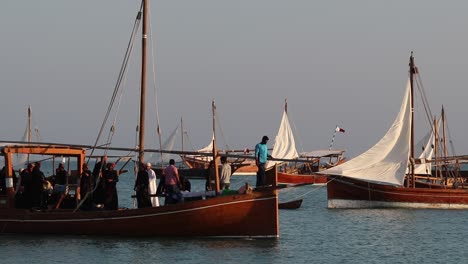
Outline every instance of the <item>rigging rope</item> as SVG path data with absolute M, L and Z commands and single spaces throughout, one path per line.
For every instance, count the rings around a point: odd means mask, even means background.
M 156 77 L 155 55 L 154 52 L 154 44 L 151 24 L 151 15 L 149 15 L 149 24 L 150 30 L 149 32 L 151 44 L 152 50 L 151 48 L 152 61 L 153 81 L 154 93 L 155 97 L 156 115 L 156 122 L 157 120 L 156 127 L 156 132 L 158 135 L 159 145 L 159 149 L 162 150 L 162 135 L 160 127 L 160 122 L 158 98 L 157 94 Z M 164 162 L 162 152 L 160 152 L 161 162 L 162 169 L 164 165 Z
M 429 106 L 429 102 L 427 98 L 425 90 L 423 85 L 422 82 L 421 76 L 419 72 L 417 72 L 416 75 L 416 86 L 418 90 L 421 97 L 421 100 L 425 111 L 426 117 L 428 121 L 429 124 L 432 124 L 432 120 L 433 116 Z M 431 128 L 433 129 L 433 133 L 435 128 L 431 125 Z
M 317 191 L 324 187 L 326 187 L 328 183 L 334 180 L 335 179 L 331 179 L 324 184 L 319 185 L 311 184 L 317 186 L 311 190 L 300 195 L 296 196 L 292 199 L 289 200 L 296 200 L 304 197 L 309 194 Z M 291 187 L 293 188 L 285 189 L 288 191 L 293 189 L 295 187 Z M 313 177 L 312 175 L 311 177 Z
M 445 116 L 445 120 L 448 136 L 449 141 L 452 151 L 452 155 L 454 156 L 458 155 L 456 153 L 455 147 L 453 143 L 451 134 L 450 129 L 448 125 L 448 122 L 446 114 Z
M 115 101 L 117 97 L 122 86 L 122 82 L 125 82 L 126 78 L 127 70 L 129 62 L 133 48 L 136 35 L 140 24 L 143 7 L 143 2 L 142 2 L 138 13 L 135 20 L 132 32 L 127 48 L 118 76 L 110 102 L 104 119 L 102 123 L 97 137 L 90 154 L 86 163 L 88 164 L 90 159 L 94 152 L 101 136 L 103 132 L 108 119 L 110 115 Z M 102 177 L 98 177 L 95 184 L 94 189 L 86 193 L 85 197 L 80 202 L 74 210 L 74 212 L 80 208 L 86 199 L 88 199 L 89 195 L 95 191 L 98 187 Z M 107 155 L 109 145 L 114 134 L 115 130 L 115 120 L 114 120 L 107 138 L 106 147 L 104 151 L 104 155 Z M 120 96 L 115 118 L 117 117 L 118 110 L 120 106 L 120 100 L 123 93 L 123 90 L 120 94 Z M 99 176 L 101 176 L 102 168 L 103 164 L 101 162 L 101 167 L 99 171 Z
M 296 138 L 299 143 L 300 148 L 301 150 L 299 151 L 304 152 L 305 152 L 304 150 L 302 141 L 300 137 L 297 137 L 297 133 L 294 133 L 293 131 L 293 134 L 296 141 Z M 287 113 L 289 122 L 292 123 L 292 127 L 294 128 L 294 131 L 298 131 L 296 127 L 295 122 L 291 122 L 292 118 L 290 118 L 289 113 L 289 108 Z
M 132 52 L 136 34 L 140 24 L 143 6 L 143 2 L 141 3 L 140 9 L 135 20 L 132 33 L 127 48 L 121 67 L 117 80 L 108 108 L 97 137 L 90 155 L 94 153 L 95 148 L 98 144 L 100 138 L 104 130 L 104 128 L 110 115 L 116 98 L 119 92 L 122 82 L 127 71 L 128 63 Z M 89 163 L 89 158 L 88 161 Z
M 190 146 L 191 150 L 195 150 L 195 148 L 194 148 L 192 143 L 187 132 L 188 131 L 183 131 L 183 135 L 185 139 L 186 138 L 187 141 Z
M 219 128 L 221 136 L 225 145 L 226 150 L 229 150 L 230 148 L 228 144 L 225 135 L 224 137 L 224 132 L 222 127 L 221 125 L 220 118 L 220 114 L 217 110 L 216 112 L 216 116 L 215 116 L 218 128 Z

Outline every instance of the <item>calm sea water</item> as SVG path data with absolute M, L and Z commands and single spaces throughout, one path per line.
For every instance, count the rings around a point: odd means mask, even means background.
M 304 195 L 304 201 L 301 208 L 296 210 L 280 210 L 280 239 L 217 239 L 213 238 L 193 239 L 96 237 L 82 236 L 54 236 L 0 235 L 0 263 L 183 263 L 347 263 L 468 263 L 468 210 L 361 209 L 357 210 L 326 209 L 326 186 L 304 186 L 297 188 L 283 189 L 280 193 L 280 200 L 284 201 Z M 120 206 L 131 207 L 133 203 L 130 198 L 132 175 L 123 175 L 118 185 Z M 240 186 L 246 181 L 252 182 L 255 177 L 234 176 L 231 183 L 235 188 Z M 201 188 L 205 182 L 195 180 L 191 182 L 195 188 Z M 156 224 L 147 228 L 156 228 Z

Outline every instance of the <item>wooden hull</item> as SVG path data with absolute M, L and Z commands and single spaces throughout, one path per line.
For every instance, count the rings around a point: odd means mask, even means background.
M 249 165 L 241 166 L 235 169 L 234 173 L 239 174 L 256 174 L 257 170 L 258 172 L 258 168 L 255 164 L 251 164 Z
M 176 204 L 141 209 L 76 211 L 64 209 L 50 209 L 42 211 L 15 208 L 15 191 L 13 187 L 13 177 L 12 154 L 19 153 L 49 155 L 53 157 L 68 157 L 77 159 L 76 165 L 81 166 L 84 162 L 85 150 L 80 148 L 64 146 L 44 145 L 46 146 L 7 146 L 0 148 L 0 152 L 5 156 L 6 179 L 6 192 L 0 195 L 0 233 L 82 235 L 90 235 L 172 237 L 279 237 L 278 193 L 276 167 L 266 172 L 266 186 L 255 190 L 246 187 L 245 194 L 220 195 L 212 197 L 192 196 L 183 202 Z M 57 205 L 51 208 L 61 208 Z M 199 194 L 206 195 L 205 191 Z
M 277 172 L 278 176 L 278 181 L 279 183 L 292 184 L 326 184 L 328 180 L 328 179 L 326 175 L 313 174 L 306 175 L 296 174 L 281 172 Z
M 188 167 L 191 169 L 204 169 L 208 168 L 208 164 L 212 160 L 207 157 L 199 158 L 195 158 L 184 156 L 182 156 L 182 159 L 187 166 Z
M 44 212 L 21 209 L 14 209 L 0 208 L 0 233 L 43 234 L 106 235 L 141 236 L 182 236 L 186 237 L 193 236 L 250 237 L 279 237 L 277 190 L 269 190 L 255 191 L 249 194 L 243 194 L 224 196 L 172 205 L 151 208 L 110 211 L 79 211 L 75 212 L 64 210 L 56 210 Z
M 279 203 L 279 209 L 296 209 L 300 208 L 301 205 L 303 201 L 303 199 L 298 199 L 296 200 L 295 200 Z
M 328 208 L 425 208 L 448 209 L 468 209 L 468 189 L 444 189 L 424 188 L 420 187 L 416 188 L 397 187 L 393 186 L 379 184 L 375 184 L 344 177 L 330 177 L 332 180 L 327 185 Z

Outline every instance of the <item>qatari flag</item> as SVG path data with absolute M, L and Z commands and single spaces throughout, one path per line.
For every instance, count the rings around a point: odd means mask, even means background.
M 344 133 L 346 131 L 342 128 L 337 126 L 335 130 L 336 132 L 340 132 Z

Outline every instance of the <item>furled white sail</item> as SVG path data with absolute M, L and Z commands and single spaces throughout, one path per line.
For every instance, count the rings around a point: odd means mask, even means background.
M 410 154 L 411 128 L 411 104 L 410 83 L 408 79 L 405 95 L 398 115 L 394 122 L 383 138 L 374 146 L 360 155 L 342 164 L 323 171 L 320 173 L 332 175 L 339 175 L 383 184 L 396 185 L 403 185 L 405 174 L 409 159 Z
M 430 130 L 418 143 L 415 147 L 415 154 L 421 162 L 421 164 L 416 164 L 414 173 L 420 175 L 431 175 L 432 166 L 432 162 L 424 162 L 427 160 L 431 160 L 433 156 L 434 152 L 435 139 L 434 132 L 431 128 Z M 436 131 L 439 131 L 440 127 L 440 122 L 437 122 L 438 126 Z M 408 168 L 406 173 L 410 173 L 409 172 Z
M 293 159 L 298 158 L 298 154 L 296 148 L 294 137 L 289 121 L 288 116 L 286 110 L 283 113 L 282 119 L 275 141 L 271 155 L 273 158 L 282 159 Z M 282 161 L 268 161 L 266 167 L 269 168 Z

